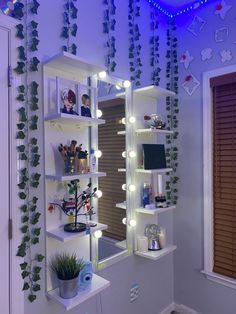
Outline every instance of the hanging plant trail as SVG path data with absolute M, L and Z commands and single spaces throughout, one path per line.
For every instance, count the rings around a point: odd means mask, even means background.
M 153 85 L 159 86 L 160 80 L 160 74 L 161 70 L 159 66 L 159 57 L 160 59 L 159 50 L 159 37 L 158 33 L 159 23 L 158 19 L 159 15 L 157 9 L 156 9 L 152 6 L 150 6 L 150 27 L 151 31 L 150 44 L 150 65 L 152 69 L 151 76 L 151 81 Z
M 63 45 L 62 50 L 68 52 L 69 52 L 75 55 L 77 54 L 77 46 L 75 43 L 78 27 L 76 22 L 78 10 L 75 4 L 78 0 L 66 0 L 65 5 L 64 3 L 63 22 L 63 26 L 61 36 L 65 41 L 65 45 Z
M 43 254 L 35 253 L 38 250 L 33 247 L 39 243 L 41 230 L 39 226 L 39 222 L 41 214 L 38 209 L 36 191 L 39 186 L 41 174 L 37 172 L 37 168 L 40 163 L 39 147 L 37 138 L 39 101 L 38 96 L 38 83 L 34 80 L 29 79 L 38 69 L 40 62 L 36 55 L 38 48 L 39 41 L 38 30 L 38 23 L 33 19 L 38 13 L 39 4 L 36 0 L 20 2 L 20 8 L 16 17 L 23 20 L 16 27 L 16 36 L 22 40 L 22 45 L 18 47 L 18 61 L 15 70 L 17 74 L 21 75 L 23 84 L 18 87 L 18 93 L 17 100 L 22 104 L 18 110 L 19 116 L 19 121 L 17 125 L 18 130 L 16 136 L 18 140 L 18 144 L 17 149 L 21 167 L 20 166 L 18 178 L 19 197 L 22 202 L 20 209 L 22 213 L 22 224 L 21 228 L 22 236 L 22 241 L 18 247 L 17 256 L 21 257 L 25 260 L 20 264 L 22 278 L 24 281 L 22 289 L 29 292 L 28 299 L 32 303 L 36 298 L 36 292 L 40 290 L 40 276 L 41 268 L 40 264 L 44 258 Z
M 178 69 L 177 48 L 177 39 L 175 34 L 176 28 L 175 22 L 173 19 L 169 22 L 169 26 L 167 30 L 167 52 L 166 56 L 167 62 L 166 71 L 167 85 L 167 89 L 175 92 L 177 96 L 173 97 L 167 97 L 166 102 L 167 117 L 168 121 L 168 126 L 175 132 L 171 135 L 166 135 L 166 141 L 167 147 L 166 152 L 168 167 L 173 169 L 173 171 L 170 175 L 169 179 L 166 183 L 167 195 L 168 201 L 172 204 L 177 204 L 178 197 L 178 193 L 177 184 L 179 179 L 177 175 L 178 159 L 178 152 L 177 141 L 179 133 L 178 132 L 178 123 L 179 125 L 178 116 L 179 112 L 178 89 L 179 73 Z
M 115 36 L 116 18 L 115 20 L 116 11 L 115 0 L 103 0 L 103 4 L 105 8 L 104 12 L 103 29 L 103 33 L 107 35 L 107 39 L 105 43 L 105 46 L 107 50 L 105 61 L 106 66 L 109 72 L 114 72 L 117 64 L 115 60 L 116 54 L 116 41 Z
M 128 22 L 129 28 L 129 63 L 131 76 L 130 78 L 132 82 L 133 82 L 135 86 L 140 86 L 141 84 L 140 80 L 141 80 L 142 69 L 141 54 L 141 50 L 142 48 L 140 43 L 140 39 L 141 35 L 139 30 L 139 26 L 137 22 L 136 22 L 138 17 L 140 17 L 140 0 L 129 0 L 129 5 L 128 16 L 129 24 Z

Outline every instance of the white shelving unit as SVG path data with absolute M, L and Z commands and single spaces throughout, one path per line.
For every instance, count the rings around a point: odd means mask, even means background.
M 59 123 L 65 125 L 72 125 L 72 124 L 77 127 L 84 127 L 96 125 L 105 124 L 105 120 L 103 119 L 97 118 L 93 118 L 81 116 L 73 115 L 62 113 L 57 113 L 53 114 L 46 116 L 44 120 L 51 123 Z
M 172 168 L 156 169 L 152 169 L 150 170 L 142 169 L 141 168 L 139 169 L 134 170 L 138 173 L 147 174 L 162 174 L 169 173 L 169 172 L 173 171 Z
M 75 297 L 71 299 L 64 299 L 59 296 L 59 293 L 58 288 L 50 291 L 48 292 L 47 293 L 48 298 L 54 301 L 62 306 L 68 311 L 74 308 L 102 291 L 110 286 L 110 282 L 107 280 L 95 274 L 93 274 L 92 284 L 85 289 L 80 289 L 78 295 Z
M 135 251 L 135 255 L 139 256 L 156 261 L 165 256 L 175 251 L 177 247 L 178 246 L 172 245 L 167 245 L 166 247 L 158 251 L 153 251 L 143 252 Z
M 118 172 L 126 172 L 126 168 L 118 168 Z
M 70 181 L 80 179 L 80 180 L 85 179 L 95 178 L 102 177 L 106 176 L 106 173 L 102 172 L 92 172 L 90 173 L 78 174 L 68 175 L 54 174 L 56 175 L 50 174 L 46 174 L 46 179 L 51 180 L 55 180 L 63 182 L 66 181 Z
M 126 210 L 126 204 L 124 203 L 117 203 L 116 206 L 118 208 Z
M 52 230 L 49 230 L 46 232 L 48 237 L 50 237 L 62 242 L 66 242 L 85 236 L 90 235 L 99 230 L 105 230 L 109 227 L 107 225 L 96 222 L 97 224 L 97 226 L 93 227 L 89 227 L 91 228 L 83 232 L 77 233 L 70 233 L 66 232 L 63 230 L 63 226 L 56 228 Z M 93 221 L 89 221 L 92 222 L 93 224 Z
M 140 88 L 134 90 L 134 94 L 139 95 L 140 95 L 156 99 L 162 97 L 166 97 L 171 96 L 171 97 L 175 95 L 175 93 L 166 89 L 162 88 L 158 86 L 151 85 L 146 87 Z
M 142 128 L 144 129 L 137 129 L 134 131 L 138 134 L 146 135 L 150 135 L 155 134 L 155 135 L 162 134 L 166 135 L 167 134 L 173 134 L 173 131 L 169 130 L 159 129 L 144 128 Z
M 141 214 L 145 214 L 152 215 L 158 214 L 172 210 L 173 210 L 177 207 L 175 206 L 168 206 L 170 207 L 160 208 L 149 209 L 143 208 L 141 207 L 136 209 L 136 212 Z

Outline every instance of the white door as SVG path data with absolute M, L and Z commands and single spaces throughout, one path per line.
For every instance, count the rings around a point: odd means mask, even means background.
M 0 258 L 0 307 L 1 305 L 0 313 L 5 314 L 9 314 L 9 291 L 10 287 L 9 272 L 9 237 L 8 233 L 9 215 L 9 182 L 10 184 L 9 175 L 9 105 L 9 91 L 8 84 L 9 44 L 8 31 L 0 26 L 0 41 L 1 45 L 0 52 L 0 247 L 1 251 Z

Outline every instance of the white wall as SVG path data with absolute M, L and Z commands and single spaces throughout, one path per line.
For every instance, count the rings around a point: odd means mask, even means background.
M 175 289 L 175 302 L 186 305 L 198 311 L 203 314 L 235 314 L 236 305 L 235 290 L 223 286 L 212 282 L 206 279 L 200 272 L 203 268 L 203 176 L 202 172 L 203 166 L 202 114 L 204 109 L 202 106 L 202 76 L 203 72 L 235 63 L 236 58 L 235 31 L 235 27 L 236 5 L 234 0 L 226 0 L 226 3 L 233 6 L 226 16 L 225 20 L 214 14 L 216 5 L 221 1 L 214 1 L 195 12 L 199 16 L 207 22 L 198 37 L 190 33 L 187 29 L 194 15 L 193 10 L 190 15 L 185 15 L 177 19 L 179 44 L 179 58 L 187 49 L 195 59 L 187 70 L 180 63 L 180 84 L 183 83 L 187 75 L 192 74 L 199 80 L 200 85 L 196 92 L 190 97 L 180 85 L 180 131 L 179 143 L 180 149 L 180 161 L 179 174 L 180 178 L 179 193 L 179 204 L 174 216 L 174 237 L 175 241 L 178 246 L 174 259 Z M 229 31 L 229 36 L 224 42 L 216 43 L 214 38 L 215 30 L 223 27 L 227 27 Z M 223 49 L 232 49 L 233 59 L 229 62 L 222 63 L 219 52 Z M 206 61 L 201 61 L 201 50 L 208 47 L 213 49 L 213 59 Z
M 69 313 L 73 314 L 141 314 L 145 313 L 152 314 L 158 314 L 173 301 L 173 261 L 172 256 L 168 256 L 157 262 L 153 262 L 142 258 L 132 256 L 112 266 L 101 272 L 101 275 L 111 281 L 111 287 L 102 293 L 101 298 L 96 297 L 76 308 Z M 80 0 L 78 3 L 78 36 L 77 40 L 78 48 L 78 55 L 89 60 L 94 63 L 103 64 L 105 55 L 104 46 L 105 37 L 102 33 L 102 26 L 103 10 L 102 1 L 86 0 Z M 64 1 L 41 1 L 38 18 L 39 22 L 40 44 L 39 57 L 42 61 L 59 52 L 63 42 L 60 37 L 62 22 L 62 8 Z M 117 0 L 117 29 L 116 34 L 117 42 L 117 68 L 116 75 L 125 78 L 129 78 L 128 53 L 128 0 Z M 149 7 L 146 0 L 141 0 L 142 7 L 141 28 L 146 32 L 142 34 L 143 56 L 144 71 L 142 84 L 150 84 L 149 53 L 148 47 L 150 33 L 146 33 L 149 29 Z M 42 280 L 42 290 L 38 295 L 37 303 L 29 304 L 27 300 L 25 302 L 25 314 L 60 314 L 65 313 L 61 307 L 47 300 L 44 293 L 44 280 Z M 129 288 L 134 283 L 140 284 L 140 296 L 138 300 L 131 304 L 129 301 Z M 165 74 L 165 37 L 161 44 L 161 53 L 163 72 Z M 164 219 L 170 229 L 172 225 L 171 213 L 166 213 Z M 160 34 L 164 34 L 164 23 L 160 30 Z M 45 211 L 43 201 L 41 203 L 42 212 Z M 41 249 L 44 250 L 43 240 L 41 243 Z M 42 198 L 42 189 L 40 195 Z

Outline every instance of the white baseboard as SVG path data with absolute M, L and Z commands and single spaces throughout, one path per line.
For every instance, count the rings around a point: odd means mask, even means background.
M 160 313 L 158 314 L 169 314 L 173 311 L 177 311 L 180 314 L 200 314 L 200 313 L 184 305 L 180 304 L 173 303 L 171 304 L 165 309 Z

